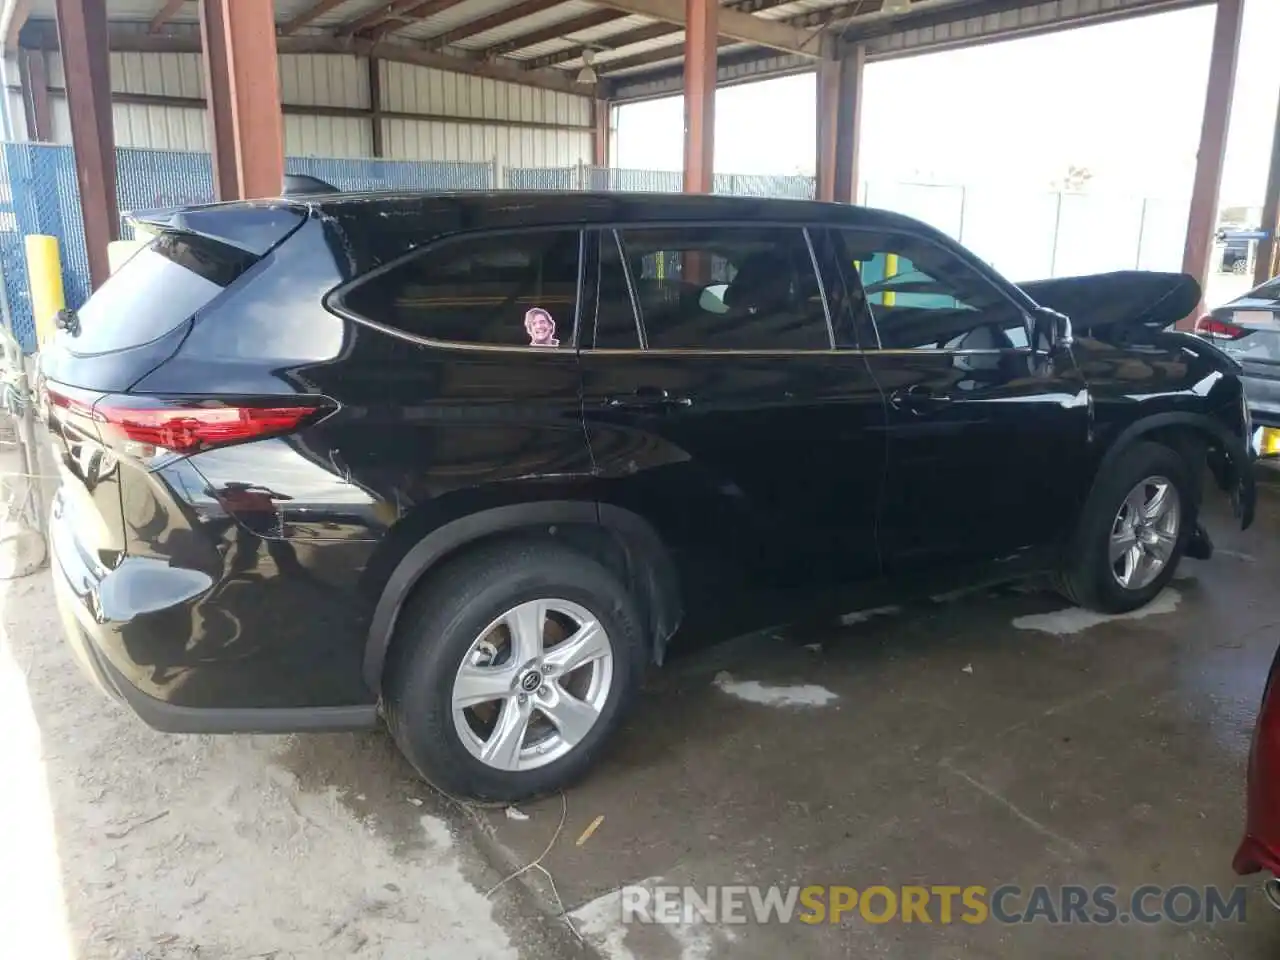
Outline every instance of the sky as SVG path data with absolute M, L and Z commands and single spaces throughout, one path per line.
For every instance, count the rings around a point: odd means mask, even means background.
M 1017 185 L 1047 189 L 1073 165 L 1091 171 L 1090 191 L 1176 198 L 1189 194 L 1203 107 L 1213 23 L 1213 8 L 1201 7 L 1023 39 L 867 65 L 860 176 L 862 180 Z M 814 173 L 815 77 L 807 74 L 724 88 L 716 96 L 715 169 L 723 173 Z M 1280 83 L 1280 59 L 1275 52 L 1280 29 L 1280 0 L 1247 0 L 1221 204 L 1259 207 L 1263 195 Z M 672 170 L 681 168 L 683 107 L 679 97 L 620 107 L 616 166 Z

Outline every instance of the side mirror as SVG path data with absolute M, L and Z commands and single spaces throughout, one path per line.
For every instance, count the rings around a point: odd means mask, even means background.
M 1034 354 L 1048 354 L 1057 346 L 1069 346 L 1073 341 L 1072 325 L 1068 316 L 1048 308 L 1041 307 L 1030 313 L 1030 345 Z

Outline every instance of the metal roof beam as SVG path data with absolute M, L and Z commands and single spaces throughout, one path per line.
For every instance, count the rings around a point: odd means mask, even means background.
M 479 51 L 478 55 L 487 58 L 500 56 L 589 29 L 625 18 L 627 14 L 611 10 L 599 10 L 568 20 L 562 21 L 498 43 Z
M 407 11 L 422 5 L 422 0 L 391 0 L 391 2 L 381 4 L 360 16 L 340 24 L 335 30 L 335 34 L 342 36 L 349 36 L 383 23 L 388 20 L 397 19 Z
M 718 35 L 738 41 L 751 43 L 816 59 L 821 56 L 821 42 L 815 32 L 792 27 L 780 22 L 765 20 L 731 9 L 721 9 L 717 15 Z M 599 5 L 632 14 L 637 14 L 685 27 L 686 21 L 685 3 L 681 0 L 597 0 Z
M 167 0 L 150 21 L 148 32 L 154 34 L 159 32 L 180 10 L 186 0 Z
M 486 61 L 446 54 L 408 43 L 380 42 L 360 37 L 342 38 L 323 35 L 300 35 L 279 38 L 276 45 L 278 54 L 343 54 L 376 57 L 387 61 L 400 62 L 588 97 L 607 96 L 608 91 L 597 86 L 579 83 L 561 70 L 526 70 L 511 60 Z M 170 35 L 152 35 L 107 25 L 109 47 L 112 51 L 131 52 L 202 52 L 199 34 L 194 32 Z M 29 21 L 20 36 L 22 46 L 37 49 L 58 50 L 57 30 L 52 21 Z
M 465 0 L 419 0 L 418 4 L 408 8 L 398 15 L 390 18 L 368 29 L 365 33 L 370 39 L 378 40 L 415 23 L 457 6 Z
M 659 23 L 638 28 L 585 43 L 578 46 L 524 62 L 530 68 L 548 67 L 575 60 L 580 59 L 585 51 L 618 50 L 677 32 L 681 28 L 664 23 Z M 783 5 L 792 0 L 731 0 L 723 9 L 734 9 L 746 12 L 755 12 Z M 612 62 L 600 65 L 606 70 L 612 67 Z
M 434 49 L 439 49 L 459 41 L 546 11 L 562 4 L 565 0 L 525 0 L 513 6 L 459 25 L 426 40 L 427 45 Z
M 321 0 L 310 7 L 299 13 L 289 20 L 277 26 L 278 35 L 285 36 L 293 33 L 342 4 L 347 0 Z
M 658 23 L 640 27 L 585 44 L 524 62 L 525 66 L 531 69 L 549 67 L 581 58 L 585 51 L 617 50 L 678 32 L 680 28 L 667 23 Z M 608 64 L 599 64 L 607 68 Z

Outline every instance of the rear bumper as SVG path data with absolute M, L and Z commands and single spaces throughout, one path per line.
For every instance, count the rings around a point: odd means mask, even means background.
M 160 731 L 176 733 L 270 733 L 366 729 L 377 725 L 377 704 L 318 707 L 249 707 L 191 706 L 168 702 L 145 692 L 113 662 L 107 650 L 120 648 L 120 625 L 109 622 L 101 612 L 101 591 L 112 572 L 102 576 L 81 553 L 68 520 L 59 514 L 59 501 L 55 498 L 54 512 L 49 525 L 49 548 L 57 609 L 65 637 L 82 671 L 99 690 L 133 710 L 146 724 Z

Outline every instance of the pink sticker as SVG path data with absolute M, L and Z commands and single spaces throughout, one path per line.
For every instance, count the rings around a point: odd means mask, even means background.
M 548 311 L 539 307 L 535 307 L 528 310 L 525 315 L 524 322 L 525 328 L 530 337 L 530 346 L 538 346 L 559 347 L 559 341 L 555 336 L 556 328 L 554 320 Z

